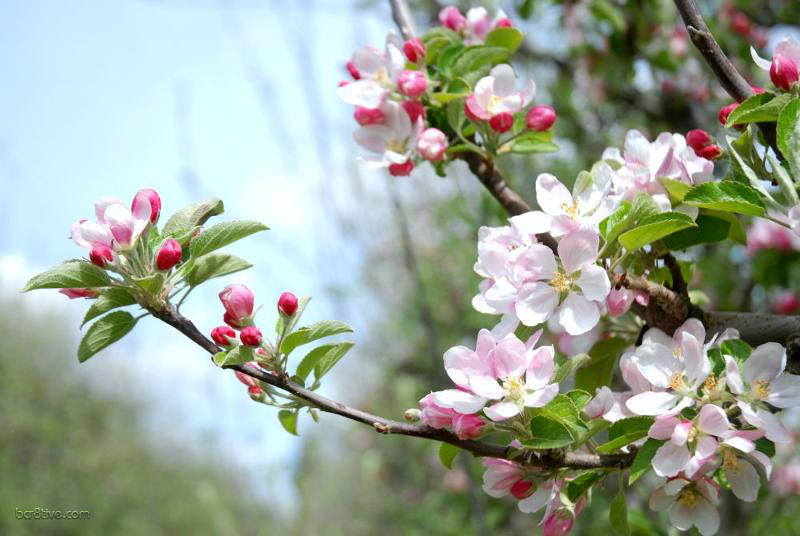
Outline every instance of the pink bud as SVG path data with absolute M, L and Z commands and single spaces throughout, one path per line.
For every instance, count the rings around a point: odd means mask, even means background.
M 82 298 L 93 298 L 97 296 L 97 292 L 91 289 L 83 288 L 65 288 L 58 291 L 71 299 Z
M 419 38 L 414 38 L 406 41 L 403 45 L 403 52 L 411 63 L 416 63 L 420 60 L 424 59 L 426 52 L 426 48 Z
M 236 335 L 235 331 L 228 326 L 223 325 L 215 328 L 211 331 L 211 337 L 214 342 L 219 345 L 224 347 L 231 346 L 233 342 L 229 339 L 235 339 Z
M 146 188 L 138 191 L 134 197 L 131 207 L 131 212 L 135 215 L 140 212 L 141 209 L 137 210 L 138 205 L 144 203 L 149 203 L 151 208 L 150 215 L 150 223 L 156 223 L 159 217 L 161 208 L 161 201 L 157 192 L 154 189 Z
M 686 137 L 687 144 L 698 154 L 703 147 L 713 142 L 710 136 L 706 131 L 700 129 L 694 129 L 687 132 Z
M 557 116 L 556 111 L 551 106 L 545 105 L 540 105 L 532 108 L 527 112 L 525 120 L 526 127 L 532 131 L 541 132 L 550 129 L 556 120 Z
M 247 286 L 240 284 L 233 284 L 226 287 L 219 293 L 219 297 L 226 311 L 224 320 L 227 324 L 236 329 L 240 329 L 252 322 L 252 318 L 254 302 L 254 296 L 251 290 Z
M 489 123 L 490 127 L 495 131 L 499 133 L 503 133 L 508 131 L 513 127 L 514 119 L 513 115 L 508 112 L 502 112 L 494 115 L 490 118 Z
M 346 65 L 346 67 L 349 73 L 354 80 L 358 80 L 361 78 L 361 74 L 355 66 L 352 61 L 348 61 Z
M 113 254 L 111 248 L 106 245 L 98 244 L 92 247 L 89 256 L 91 262 L 99 267 L 104 268 L 107 260 L 109 262 L 113 261 Z
M 510 493 L 515 499 L 521 500 L 531 495 L 535 490 L 533 484 L 530 480 L 522 479 L 513 484 L 510 489 Z
M 156 265 L 159 271 L 164 271 L 169 270 L 182 260 L 182 249 L 179 243 L 173 239 L 168 239 L 161 247 L 157 253 L 156 258 Z
M 447 6 L 439 12 L 438 19 L 442 25 L 456 32 L 462 31 L 466 26 L 466 19 L 456 7 L 452 6 Z
M 508 28 L 512 27 L 512 22 L 509 18 L 505 17 L 502 18 L 498 19 L 497 19 L 494 24 L 494 28 Z
M 298 308 L 298 299 L 293 293 L 289 292 L 285 292 L 280 295 L 277 306 L 280 313 L 290 317 L 294 315 Z
M 248 375 L 238 371 L 235 371 L 235 375 L 238 380 L 242 383 L 248 387 L 248 391 L 251 394 L 260 394 L 261 390 L 258 381 L 254 378 Z M 254 362 L 249 362 L 248 365 L 254 366 L 257 364 Z M 257 391 L 253 391 L 257 389 Z
M 426 92 L 428 83 L 425 74 L 420 71 L 404 70 L 398 78 L 397 86 L 400 93 L 407 96 L 414 97 L 418 97 Z
M 542 536 L 562 536 L 569 533 L 574 523 L 574 517 L 570 512 L 564 509 L 559 509 L 545 517 L 542 523 Z
M 709 160 L 717 159 L 722 153 L 721 148 L 715 144 L 711 144 L 703 148 L 698 152 L 696 151 L 698 155 Z
M 427 114 L 423 105 L 419 100 L 414 99 L 412 100 L 405 100 L 402 102 L 402 106 L 408 115 L 412 123 L 416 123 L 421 116 L 424 120 Z
M 483 432 L 486 423 L 482 418 L 475 414 L 462 414 L 454 412 L 452 419 L 452 428 L 454 433 L 462 440 L 469 439 L 474 439 L 480 436 Z
M 787 315 L 794 314 L 800 306 L 800 301 L 795 293 L 791 291 L 785 291 L 776 297 L 773 306 L 775 311 L 780 314 Z
M 731 112 L 739 106 L 739 102 L 734 102 L 720 109 L 718 117 L 720 124 L 724 126 Z
M 364 126 L 376 124 L 380 124 L 385 122 L 385 117 L 380 108 L 368 108 L 357 106 L 354 112 L 354 118 L 359 125 Z
M 770 69 L 770 78 L 775 86 L 788 92 L 793 85 L 797 83 L 800 76 L 797 64 L 792 60 L 781 54 L 775 54 Z
M 612 288 L 606 299 L 606 305 L 609 316 L 616 317 L 623 315 L 628 311 L 633 301 L 633 291 L 623 287 L 618 289 Z
M 752 28 L 750 21 L 744 13 L 737 10 L 732 13 L 731 18 L 731 28 L 733 32 L 744 36 L 748 36 L 751 32 Z
M 245 345 L 254 347 L 258 346 L 261 342 L 262 338 L 262 334 L 260 330 L 255 326 L 250 325 L 243 328 L 240 333 L 240 338 L 241 342 Z
M 396 177 L 399 176 L 406 176 L 410 174 L 413 169 L 414 165 L 412 160 L 408 159 L 406 162 L 398 164 L 399 163 L 391 164 L 388 169 L 388 170 L 391 175 Z
M 417 150 L 422 157 L 430 161 L 438 161 L 442 159 L 447 148 L 447 137 L 443 132 L 435 128 L 428 128 L 422 132 L 417 141 Z

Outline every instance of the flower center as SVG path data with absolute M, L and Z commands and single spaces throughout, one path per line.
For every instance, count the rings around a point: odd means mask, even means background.
M 572 282 L 569 277 L 565 274 L 561 272 L 557 272 L 550 282 L 550 286 L 559 291 L 560 292 L 565 292 L 569 290 L 571 286 Z
M 739 463 L 737 457 L 734 452 L 729 449 L 725 449 L 723 455 L 723 465 L 726 471 L 731 471 L 734 473 L 738 473 L 739 469 Z
M 697 428 L 694 426 L 691 427 L 688 433 L 687 442 L 692 442 L 697 438 L 698 432 Z
M 578 217 L 579 211 L 578 203 L 574 202 L 571 204 L 564 202 L 561 206 L 562 210 L 574 221 L 576 221 Z
M 670 387 L 674 390 L 679 390 L 683 385 L 682 375 L 680 371 L 677 371 L 672 374 L 670 381 Z
M 387 142 L 386 149 L 387 150 L 402 154 L 406 151 L 406 139 L 392 139 Z
M 490 115 L 494 115 L 496 108 L 502 104 L 503 98 L 496 95 L 492 95 L 487 108 Z
M 521 377 L 515 376 L 517 377 L 507 377 L 503 383 L 503 387 L 507 393 L 507 397 L 513 400 L 521 400 L 524 396 L 524 391 L 525 383 Z
M 389 77 L 387 71 L 384 67 L 380 67 L 375 73 L 374 77 L 377 82 L 384 85 L 391 85 Z
M 759 380 L 755 382 L 755 393 L 759 399 L 764 400 L 769 394 L 769 382 L 764 380 Z
M 693 507 L 697 501 L 696 493 L 692 489 L 684 488 L 680 494 L 678 501 L 683 504 L 691 508 Z
M 717 384 L 716 378 L 715 378 L 714 374 L 710 374 L 704 382 L 704 393 L 708 393 L 712 391 L 716 388 Z
M 682 360 L 682 352 L 680 347 L 678 346 L 674 346 L 676 347 L 673 347 L 672 353 L 675 358 L 679 360 Z

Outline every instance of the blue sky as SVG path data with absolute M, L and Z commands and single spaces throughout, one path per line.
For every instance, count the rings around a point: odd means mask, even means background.
M 7 194 L 0 199 L 5 224 L 0 232 L 0 289 L 13 293 L 32 272 L 83 254 L 67 237 L 72 222 L 93 216 L 93 200 L 110 194 L 128 201 L 139 187 L 154 187 L 160 192 L 167 215 L 187 204 L 212 195 L 224 198 L 227 218 L 250 218 L 264 220 L 273 230 L 229 248 L 257 265 L 255 269 L 194 293 L 184 310 L 204 331 L 221 322 L 221 309 L 215 295 L 226 282 L 241 281 L 251 285 L 264 309 L 264 326 L 272 325 L 272 305 L 283 289 L 316 296 L 308 319 L 335 318 L 354 324 L 358 343 L 375 312 L 367 300 L 337 298 L 330 288 L 350 288 L 358 282 L 363 254 L 360 244 L 333 222 L 338 215 L 359 212 L 355 190 L 380 199 L 386 191 L 381 177 L 354 176 L 351 110 L 337 101 L 334 90 L 344 73 L 341 66 L 354 47 L 367 43 L 381 44 L 391 20 L 384 5 L 374 10 L 356 9 L 349 1 L 269 2 L 160 1 L 8 0 L 0 3 L 0 61 L 4 81 L 0 86 L 0 183 Z M 273 410 L 251 404 L 240 383 L 210 366 L 203 353 L 156 321 L 148 318 L 132 335 L 78 368 L 72 347 L 53 359 L 90 379 L 94 387 L 139 400 L 147 409 L 156 449 L 176 443 L 217 450 L 215 454 L 281 471 L 276 486 L 286 495 L 289 468 L 300 443 L 279 430 Z M 58 308 L 74 326 L 77 346 L 79 320 L 89 302 L 67 300 L 53 292 L 24 297 L 32 307 Z M 325 431 L 334 426 L 329 417 L 315 429 Z M 263 475 L 251 475 L 266 494 Z

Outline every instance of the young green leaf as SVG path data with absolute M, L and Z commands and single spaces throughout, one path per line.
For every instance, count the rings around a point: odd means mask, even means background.
M 112 282 L 104 270 L 87 261 L 79 260 L 72 260 L 53 267 L 31 278 L 22 289 L 23 292 L 39 289 L 70 288 L 90 288 L 107 287 Z
M 587 426 L 579 416 L 580 412 L 571 398 L 563 394 L 559 394 L 545 406 L 538 410 L 538 414 L 558 422 L 566 426 L 575 436 L 579 433 L 587 430 Z
M 440 445 L 438 453 L 439 455 L 439 459 L 442 465 L 450 471 L 453 467 L 453 463 L 455 458 L 461 450 L 460 448 L 450 444 L 442 442 Z
M 575 387 L 589 393 L 595 393 L 597 388 L 610 384 L 615 364 L 624 350 L 629 346 L 628 340 L 618 337 L 612 337 L 596 342 L 589 352 L 591 359 L 589 363 L 578 369 L 575 375 Z
M 598 471 L 590 470 L 582 473 L 567 483 L 566 488 L 567 498 L 574 503 L 594 484 L 602 478 L 603 474 Z
M 215 354 L 214 359 L 216 364 L 222 367 L 247 363 L 255 359 L 255 349 L 252 347 L 244 345 L 238 345 L 228 351 Z M 221 360 L 218 363 L 217 359 Z
M 574 389 L 564 394 L 571 399 L 579 411 L 582 411 L 585 405 L 591 400 L 592 396 L 590 393 L 581 389 Z
M 733 181 L 723 181 L 719 182 L 709 182 L 695 186 L 688 191 L 683 202 L 694 206 L 728 212 L 733 212 L 755 216 L 763 216 L 765 212 L 763 202 L 758 192 L 748 185 Z
M 749 97 L 730 113 L 726 121 L 725 127 L 729 128 L 735 125 L 745 124 L 759 122 L 774 122 L 778 120 L 781 111 L 791 99 L 791 95 L 785 94 L 778 96 L 768 93 L 761 93 Z
M 686 228 L 663 238 L 664 245 L 671 250 L 681 250 L 698 244 L 719 242 L 728 238 L 730 232 L 731 224 L 728 220 L 704 214 L 700 214 L 695 221 L 697 227 Z
M 119 287 L 112 287 L 102 292 L 92 304 L 83 319 L 81 326 L 85 325 L 89 321 L 113 309 L 126 306 L 131 305 L 136 303 L 136 299 L 127 289 Z
M 510 54 L 508 49 L 504 47 L 492 46 L 471 46 L 466 49 L 463 54 L 459 55 L 452 63 L 451 72 L 453 78 L 463 77 L 468 74 L 472 74 L 484 67 L 506 62 Z
M 800 175 L 800 98 L 789 103 L 781 112 L 777 122 L 777 144 L 780 151 L 789 165 L 792 172 L 796 177 Z
M 296 412 L 289 410 L 280 410 L 278 413 L 278 417 L 281 424 L 286 431 L 291 434 L 296 436 L 300 434 L 297 433 L 297 427 L 298 415 Z
M 280 351 L 288 355 L 297 347 L 314 341 L 323 338 L 343 333 L 351 332 L 354 330 L 348 325 L 338 321 L 321 321 L 306 327 L 302 327 L 286 336 L 282 341 Z
M 637 227 L 620 235 L 618 239 L 621 245 L 629 251 L 635 250 L 680 230 L 696 226 L 693 220 L 688 216 L 682 213 L 676 212 L 668 212 L 651 216 L 641 221 Z
M 608 454 L 625 446 L 646 436 L 650 427 L 654 421 L 653 417 L 637 416 L 622 419 L 613 423 L 609 428 L 609 441 L 606 443 L 597 447 L 597 452 L 601 454 Z
M 626 500 L 624 483 L 620 476 L 620 486 L 617 494 L 610 504 L 609 517 L 610 523 L 614 531 L 620 536 L 629 536 L 631 532 L 628 522 L 627 504 Z
M 192 240 L 190 250 L 193 257 L 198 257 L 225 246 L 260 231 L 268 230 L 268 227 L 257 221 L 231 221 L 217 224 L 208 228 Z
M 488 46 L 496 46 L 505 48 L 512 54 L 517 50 L 524 40 L 524 36 L 518 29 L 510 27 L 499 27 L 501 28 L 496 28 L 487 34 L 483 43 Z
M 240 258 L 229 254 L 209 253 L 193 260 L 193 265 L 185 275 L 185 280 L 190 286 L 194 287 L 209 279 L 231 274 L 240 271 L 250 268 L 253 265 Z
M 340 343 L 322 345 L 310 351 L 301 361 L 297 367 L 296 375 L 304 381 L 313 370 L 316 378 L 321 379 L 355 344 L 351 342 L 344 342 Z
M 665 177 L 658 179 L 667 191 L 671 200 L 672 200 L 676 203 L 682 202 L 686 194 L 691 187 L 692 186 L 682 181 Z
M 80 363 L 85 361 L 103 349 L 117 341 L 123 337 L 132 330 L 137 321 L 130 313 L 123 311 L 117 311 L 108 314 L 91 325 L 79 344 L 78 352 L 78 356 Z
M 521 441 L 523 445 L 535 449 L 547 449 L 560 448 L 571 444 L 574 440 L 568 428 L 560 422 L 538 414 L 531 419 L 530 427 L 532 435 L 532 438 Z
M 559 150 L 558 145 L 552 143 L 552 132 L 549 131 L 539 132 L 532 131 L 521 134 L 511 142 L 510 148 L 505 149 L 511 152 L 524 154 L 537 153 L 555 152 Z
M 224 213 L 224 204 L 219 198 L 210 198 L 210 199 L 190 205 L 172 215 L 162 229 L 162 236 L 176 237 L 191 231 L 196 227 L 204 224 L 212 216 Z
M 629 486 L 650 470 L 651 466 L 651 462 L 658 448 L 666 442 L 666 440 L 657 440 L 650 438 L 644 444 L 637 452 L 631 467 L 628 483 Z

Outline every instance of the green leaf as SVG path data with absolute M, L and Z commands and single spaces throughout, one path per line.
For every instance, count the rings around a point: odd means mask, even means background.
M 464 53 L 455 58 L 452 64 L 451 71 L 453 77 L 463 77 L 468 74 L 472 74 L 480 69 L 508 61 L 509 51 L 507 48 L 496 46 L 472 46 L 466 49 Z
M 581 389 L 574 389 L 564 394 L 571 399 L 579 411 L 583 410 L 584 406 L 591 400 L 592 396 L 590 393 Z
M 624 16 L 623 11 L 609 0 L 592 0 L 589 7 L 592 13 L 597 19 L 607 21 L 617 33 L 624 30 L 626 26 L 626 22 Z
M 144 277 L 138 277 L 132 278 L 135 284 L 148 294 L 155 295 L 160 291 L 164 282 L 166 275 L 160 272 Z
M 443 38 L 451 42 L 461 42 L 461 37 L 457 33 L 443 26 L 435 26 L 424 33 L 421 39 L 426 46 L 427 47 L 430 41 L 440 38 Z
M 109 286 L 112 282 L 104 270 L 87 261 L 79 260 L 72 260 L 53 267 L 31 278 L 22 289 L 23 292 L 39 289 L 68 288 L 96 288 Z
M 620 244 L 629 251 L 635 250 L 680 230 L 683 229 L 696 226 L 693 220 L 688 216 L 682 213 L 676 212 L 668 212 L 651 216 L 641 221 L 637 227 L 620 235 L 619 240 Z
M 663 239 L 665 245 L 671 250 L 681 250 L 698 244 L 719 242 L 726 239 L 729 235 L 731 223 L 724 219 L 715 217 L 705 214 L 700 214 L 695 221 L 696 227 L 684 229 L 668 236 Z
M 510 27 L 501 27 L 493 30 L 486 35 L 484 42 L 484 45 L 502 47 L 508 50 L 511 55 L 517 50 L 524 40 L 524 35 L 518 29 Z
M 215 364 L 222 367 L 247 363 L 255 359 L 255 350 L 253 347 L 242 345 L 238 345 L 226 352 L 219 352 L 213 356 Z
M 591 357 L 585 353 L 580 353 L 566 359 L 558 368 L 553 379 L 553 383 L 562 383 L 571 373 L 585 365 L 591 361 Z
M 733 212 L 755 216 L 763 216 L 765 212 L 763 201 L 755 189 L 739 182 L 731 181 L 722 181 L 720 182 L 709 182 L 692 187 L 684 198 L 684 202 L 694 206 L 728 212 Z
M 589 488 L 603 477 L 603 474 L 598 471 L 590 470 L 581 473 L 566 484 L 566 489 L 567 497 L 571 502 L 575 503 Z
M 619 337 L 612 337 L 596 342 L 588 353 L 592 358 L 589 363 L 577 371 L 575 377 L 575 387 L 594 394 L 597 388 L 610 384 L 615 365 L 621 354 L 629 345 L 628 341 Z
M 296 412 L 289 410 L 280 410 L 278 413 L 278 417 L 281 424 L 286 431 L 291 434 L 296 436 L 300 434 L 297 433 L 297 427 L 298 415 Z
M 676 203 L 682 202 L 686 194 L 691 187 L 692 186 L 682 181 L 664 177 L 658 179 L 667 191 L 671 200 Z
M 625 418 L 615 422 L 609 427 L 609 441 L 606 443 L 597 447 L 597 452 L 603 454 L 608 454 L 625 446 L 646 436 L 650 427 L 655 420 L 651 417 L 638 416 L 636 417 Z
M 220 223 L 208 228 L 192 240 L 190 250 L 193 257 L 198 257 L 220 248 L 260 231 L 268 230 L 268 227 L 259 222 L 247 220 L 248 221 L 233 221 Z
M 302 360 L 297 367 L 296 375 L 305 381 L 313 369 L 316 379 L 321 379 L 355 344 L 351 342 L 344 342 L 340 343 L 322 345 L 310 351 Z
M 580 411 L 571 398 L 563 394 L 558 394 L 545 406 L 538 410 L 538 414 L 558 422 L 564 425 L 573 432 L 573 437 L 575 437 L 581 432 L 587 430 L 587 426 L 580 417 Z
M 657 440 L 650 438 L 644 444 L 637 452 L 631 467 L 628 483 L 629 487 L 642 476 L 650 470 L 651 466 L 651 462 L 656 452 L 660 446 L 666 442 L 666 440 Z
M 800 99 L 797 99 L 787 104 L 781 112 L 777 122 L 777 144 L 780 151 L 789 165 L 795 177 L 800 177 Z
M 739 339 L 730 339 L 723 341 L 720 345 L 720 349 L 723 355 L 728 355 L 732 357 L 741 364 L 745 362 L 750 356 L 752 352 L 752 347 L 744 341 Z
M 628 522 L 627 504 L 624 484 L 620 477 L 620 486 L 617 494 L 610 504 L 609 517 L 610 523 L 615 533 L 621 536 L 629 536 L 631 532 Z
M 768 93 L 761 93 L 749 97 L 730 113 L 726 122 L 725 127 L 729 128 L 735 125 L 747 124 L 757 122 L 774 122 L 778 120 L 781 111 L 791 98 L 791 95 L 785 94 L 778 96 Z
M 466 118 L 464 110 L 464 104 L 463 100 L 451 100 L 447 106 L 447 117 L 450 127 L 459 135 L 462 131 L 463 124 Z
M 190 205 L 172 215 L 162 229 L 162 236 L 179 236 L 194 229 L 195 227 L 203 225 L 210 217 L 224 213 L 224 204 L 219 198 L 210 198 L 210 199 Z
M 310 326 L 302 327 L 286 336 L 281 343 L 281 352 L 288 355 L 297 347 L 314 341 L 323 338 L 347 332 L 353 332 L 353 329 L 347 324 L 337 321 L 322 321 L 313 324 Z
M 185 280 L 190 286 L 194 287 L 204 282 L 209 279 L 231 274 L 240 271 L 250 268 L 251 264 L 236 256 L 227 254 L 211 253 L 197 258 L 193 259 L 193 265 L 185 275 Z
M 512 140 L 510 148 L 504 148 L 504 150 L 516 153 L 528 154 L 533 153 L 540 153 L 555 152 L 559 150 L 558 145 L 552 143 L 552 131 L 537 132 L 531 131 L 520 135 Z
M 132 330 L 137 321 L 130 313 L 123 311 L 117 311 L 108 314 L 91 325 L 79 344 L 78 353 L 78 358 L 81 363 L 85 361 L 103 349 L 117 341 L 123 337 Z
M 560 448 L 571 444 L 574 440 L 568 428 L 560 422 L 538 414 L 531 419 L 530 427 L 532 435 L 532 438 L 521 441 L 523 445 L 535 449 L 547 449 Z
M 775 443 L 765 437 L 755 440 L 756 450 L 765 454 L 770 457 L 774 457 L 776 453 Z
M 438 69 L 447 75 L 449 75 L 453 64 L 458 57 L 466 52 L 467 48 L 462 42 L 457 42 L 446 46 L 441 49 L 438 56 L 436 66 L 437 64 Z
M 81 326 L 85 325 L 89 321 L 115 308 L 131 305 L 136 303 L 136 299 L 127 289 L 119 287 L 112 287 L 102 292 L 92 304 L 83 319 Z
M 450 444 L 442 442 L 440 445 L 438 455 L 439 453 L 439 459 L 442 465 L 449 470 L 453 469 L 453 464 L 454 460 L 457 455 L 461 450 L 460 448 Z

